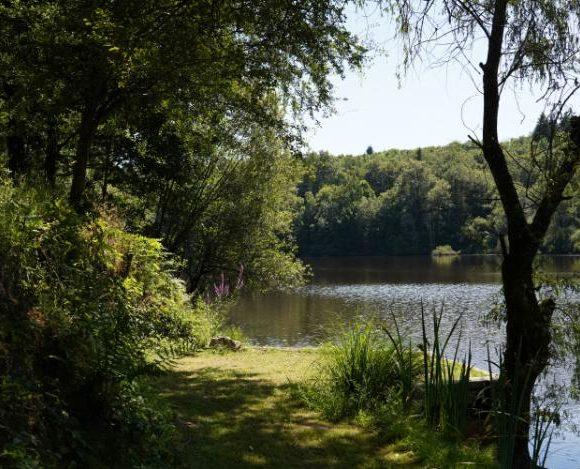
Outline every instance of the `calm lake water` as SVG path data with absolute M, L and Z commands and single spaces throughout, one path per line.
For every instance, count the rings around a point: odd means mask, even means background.
M 462 344 L 471 344 L 474 364 L 487 369 L 487 348 L 495 350 L 503 341 L 503 328 L 482 321 L 482 316 L 496 305 L 501 294 L 500 285 L 499 258 L 494 256 L 464 256 L 452 258 L 432 258 L 428 256 L 411 256 L 407 257 L 345 257 L 304 259 L 312 268 L 313 276 L 308 286 L 288 292 L 272 292 L 267 294 L 242 296 L 231 312 L 230 322 L 240 327 L 253 343 L 263 345 L 305 346 L 318 344 L 342 326 L 360 317 L 396 318 L 401 328 L 412 338 L 419 340 L 421 324 L 421 304 L 427 312 L 443 307 L 443 324 L 448 327 L 458 316 L 462 316 Z M 561 428 L 552 443 L 548 467 L 580 469 L 580 438 L 572 426 L 580 426 L 580 403 L 570 400 L 565 407 L 571 417 L 568 424 Z M 567 276 L 580 274 L 580 256 L 547 256 L 541 259 L 541 266 L 545 271 Z M 570 357 L 569 363 L 554 369 L 549 380 L 570 381 L 573 371 L 578 369 L 576 357 Z M 577 295 L 568 294 L 565 300 L 578 304 L 580 300 Z

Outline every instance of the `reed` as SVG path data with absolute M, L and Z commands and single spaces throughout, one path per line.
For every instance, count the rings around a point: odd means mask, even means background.
M 441 326 L 443 315 L 443 308 L 438 312 L 433 308 L 431 328 L 432 332 L 432 342 L 428 338 L 424 306 L 421 304 L 422 344 L 421 348 L 423 353 L 423 374 L 424 384 L 423 405 L 424 417 L 428 424 L 450 436 L 462 436 L 467 426 L 472 397 L 470 393 L 469 384 L 471 373 L 471 350 L 466 354 L 465 359 L 460 361 L 458 356 L 461 342 L 461 332 L 457 339 L 452 359 L 445 357 L 451 340 L 460 325 L 461 317 L 456 318 L 447 334 L 443 335 Z
M 560 417 L 561 403 L 557 402 L 551 408 L 544 403 L 541 399 L 535 398 L 533 400 L 532 419 L 531 424 L 532 428 L 532 432 L 531 436 L 532 440 L 531 454 L 532 464 L 536 467 L 545 467 L 546 462 L 555 429 L 560 423 Z
M 383 330 L 389 339 L 395 352 L 394 357 L 399 383 L 400 398 L 404 409 L 408 410 L 416 393 L 418 378 L 421 373 L 421 360 L 419 355 L 413 348 L 411 340 L 405 341 L 402 334 L 395 316 L 393 314 L 392 319 L 394 329 L 394 333 L 390 331 L 387 327 L 383 327 Z

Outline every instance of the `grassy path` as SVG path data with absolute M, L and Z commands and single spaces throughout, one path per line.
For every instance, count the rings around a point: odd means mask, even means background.
M 154 387 L 159 397 L 177 413 L 182 441 L 179 446 L 186 467 L 195 468 L 277 467 L 285 468 L 312 467 L 389 467 L 402 465 L 406 467 L 433 467 L 432 465 L 418 464 L 415 455 L 402 444 L 388 444 L 373 431 L 346 423 L 331 423 L 300 405 L 290 392 L 291 384 L 316 373 L 315 361 L 319 358 L 316 350 L 295 350 L 250 348 L 236 353 L 220 353 L 208 351 L 195 356 L 180 359 L 172 370 L 155 379 Z

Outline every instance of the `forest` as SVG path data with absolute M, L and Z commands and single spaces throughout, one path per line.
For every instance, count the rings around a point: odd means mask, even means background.
M 106 466 L 131 467 L 143 464 L 155 466 L 174 452 L 165 441 L 173 426 L 140 386 L 139 379 L 166 366 L 177 354 L 205 347 L 219 326 L 219 300 L 240 287 L 263 289 L 301 284 L 305 268 L 296 257 L 292 236 L 292 193 L 298 178 L 297 161 L 289 149 L 300 137 L 285 115 L 317 109 L 330 101 L 329 72 L 360 64 L 363 49 L 344 27 L 341 7 L 333 2 L 308 2 L 296 9 L 285 2 L 144 1 L 11 1 L 0 4 L 0 466 L 29 467 Z
M 560 415 L 534 407 L 536 384 L 557 356 L 556 345 L 570 340 L 577 353 L 580 340 L 578 311 L 560 304 L 559 291 L 576 291 L 572 285 L 552 283 L 537 275 L 537 254 L 580 252 L 579 202 L 580 118 L 568 102 L 578 89 L 580 5 L 569 1 L 394 0 L 375 2 L 331 0 L 9 0 L 0 2 L 0 466 L 9 468 L 128 467 L 387 467 L 398 462 L 423 467 L 452 467 L 461 463 L 521 469 L 539 468 L 548 428 Z M 416 310 L 422 341 L 412 344 L 395 323 L 336 324 L 347 329 L 320 347 L 284 349 L 256 345 L 228 320 L 228 313 L 241 295 L 269 291 L 295 291 L 310 279 L 306 256 L 427 254 L 444 245 L 465 253 L 497 253 L 501 259 L 501 303 L 494 311 L 506 334 L 496 372 L 474 369 L 470 352 L 461 357 L 447 348 L 457 324 L 442 332 L 442 312 Z M 428 54 L 422 46 L 452 40 L 459 61 L 468 45 L 481 40 L 487 53 L 478 69 L 483 107 L 481 134 L 448 146 L 374 152 L 353 156 L 310 153 L 306 140 L 308 120 L 333 109 L 336 80 L 365 68 L 373 47 L 349 30 L 348 13 L 367 4 L 380 9 L 382 21 L 396 25 L 391 47 L 404 51 L 403 68 Z M 545 89 L 545 110 L 533 134 L 501 143 L 498 128 L 501 92 L 507 81 L 537 84 Z M 472 377 L 483 377 L 488 398 L 482 406 L 472 395 Z
M 500 253 L 498 234 L 505 230 L 505 221 L 495 186 L 489 174 L 480 149 L 471 142 L 465 143 L 452 143 L 444 147 L 419 148 L 415 150 L 391 150 L 353 156 L 349 155 L 309 154 L 304 161 L 304 174 L 298 186 L 298 194 L 302 200 L 295 226 L 296 240 L 301 254 L 309 256 L 358 255 L 406 255 L 429 254 L 438 246 L 448 245 L 463 253 Z M 545 253 L 566 254 L 580 252 L 580 207 L 576 197 L 561 204 L 545 237 L 541 251 Z M 533 135 L 504 142 L 504 147 L 512 156 L 512 171 L 522 199 L 529 197 L 528 204 L 533 205 L 533 195 L 538 189 L 538 179 L 530 179 L 528 158 L 534 143 L 545 129 L 545 116 L 541 116 Z M 578 179 L 573 182 L 572 190 L 579 192 Z

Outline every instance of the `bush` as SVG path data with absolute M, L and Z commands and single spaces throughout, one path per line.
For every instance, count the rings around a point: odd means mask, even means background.
M 336 343 L 326 345 L 324 349 L 324 357 L 318 377 L 303 393 L 306 400 L 310 405 L 323 412 L 328 418 L 337 419 L 347 416 L 352 416 L 362 411 L 374 411 L 381 407 L 405 404 L 409 396 L 409 381 L 415 382 L 421 371 L 420 357 L 409 348 L 403 348 L 401 343 L 390 339 L 370 325 L 359 325 L 342 334 Z
M 433 250 L 431 255 L 435 257 L 448 256 L 457 256 L 461 254 L 461 251 L 456 251 L 449 245 L 440 245 L 442 246 L 438 246 L 434 249 Z
M 99 444 L 106 445 L 110 458 L 122 446 L 124 457 L 132 461 L 146 454 L 151 458 L 168 427 L 161 423 L 163 419 L 140 398 L 137 378 L 166 361 L 178 347 L 190 349 L 201 345 L 207 338 L 207 332 L 195 333 L 211 322 L 206 316 L 197 314 L 181 282 L 173 274 L 174 264 L 156 240 L 124 232 L 110 216 L 79 217 L 63 199 L 26 186 L 14 187 L 4 179 L 0 181 L 0 466 L 33 466 L 43 460 L 43 466 L 77 464 L 90 459 Z

